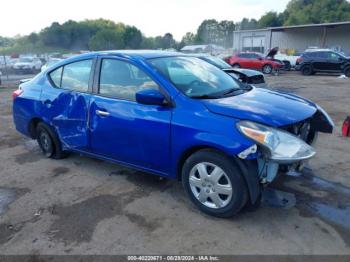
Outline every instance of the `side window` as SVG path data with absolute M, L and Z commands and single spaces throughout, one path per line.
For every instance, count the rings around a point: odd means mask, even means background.
M 250 59 L 255 59 L 255 60 L 259 58 L 259 55 L 255 54 L 250 54 Z
M 138 91 L 145 89 L 159 89 L 158 85 L 147 75 L 141 70 L 137 67 L 129 63 L 122 61 L 114 59 L 103 59 L 101 69 L 100 76 L 99 89 L 99 93 L 103 95 L 129 100 L 136 101 L 135 96 Z
M 87 92 L 88 90 L 89 81 L 92 63 L 92 60 L 84 60 L 82 61 L 76 62 L 66 65 L 63 67 L 63 71 L 61 83 L 61 88 L 77 91 L 83 92 Z
M 317 58 L 324 59 L 328 59 L 328 53 L 326 52 L 319 52 L 315 53 L 315 55 Z
M 340 56 L 338 54 L 331 52 L 329 54 L 329 59 L 337 61 L 338 59 L 339 61 Z
M 61 85 L 61 79 L 63 67 L 59 67 L 59 68 L 55 70 L 50 73 L 50 77 L 52 81 L 56 87 L 60 87 Z
M 243 58 L 247 58 L 247 54 L 243 53 L 241 53 L 237 55 L 238 57 Z

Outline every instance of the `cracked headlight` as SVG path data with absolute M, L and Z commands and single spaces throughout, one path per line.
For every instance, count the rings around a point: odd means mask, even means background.
M 267 151 L 268 157 L 273 161 L 286 163 L 299 161 L 308 159 L 312 157 L 316 154 L 315 150 L 305 142 L 297 137 L 287 132 L 274 128 L 253 122 L 247 121 L 241 121 L 237 123 L 238 129 L 247 137 L 253 140 L 260 145 Z

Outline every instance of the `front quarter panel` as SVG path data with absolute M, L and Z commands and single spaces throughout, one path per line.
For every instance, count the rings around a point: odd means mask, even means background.
M 176 99 L 176 107 L 173 112 L 171 136 L 172 158 L 172 177 L 176 179 L 178 165 L 181 160 L 183 155 L 195 148 L 203 148 L 205 147 L 217 149 L 231 156 L 237 155 L 242 151 L 253 145 L 253 142 L 242 135 L 236 128 L 237 119 L 212 113 L 206 109 L 200 100 L 190 99 L 181 94 Z

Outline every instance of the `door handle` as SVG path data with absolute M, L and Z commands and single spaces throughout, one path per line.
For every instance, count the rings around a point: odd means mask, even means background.
M 96 113 L 97 115 L 105 117 L 110 115 L 110 113 L 106 111 L 96 110 Z

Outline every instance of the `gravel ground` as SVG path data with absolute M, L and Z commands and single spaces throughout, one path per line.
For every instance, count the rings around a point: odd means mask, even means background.
M 162 180 L 156 177 L 116 165 L 76 154 L 72 154 L 66 159 L 57 161 L 43 158 L 35 142 L 22 136 L 15 131 L 12 121 L 11 96 L 12 88 L 0 88 L 0 254 L 7 254 L 350 254 L 350 181 L 349 177 L 350 163 L 349 159 L 350 139 L 340 137 L 340 127 L 347 114 L 350 114 L 350 79 L 339 79 L 335 76 L 317 76 L 304 77 L 294 72 L 289 72 L 276 76 L 266 77 L 271 88 L 304 96 L 318 103 L 329 112 L 336 125 L 336 132 L 332 135 L 320 135 L 317 148 L 318 153 L 300 177 L 283 176 L 270 187 L 291 193 L 287 196 L 296 198 L 296 205 L 280 209 L 266 196 L 261 208 L 252 212 L 244 212 L 232 219 L 216 219 L 200 213 L 188 200 L 180 184 L 175 181 Z

